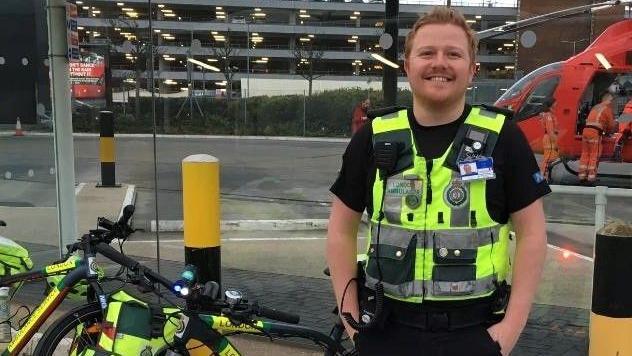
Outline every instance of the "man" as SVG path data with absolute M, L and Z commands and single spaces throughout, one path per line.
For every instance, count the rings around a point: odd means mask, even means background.
M 357 104 L 353 111 L 352 116 L 352 135 L 356 133 L 368 120 L 367 116 L 367 112 L 370 106 L 370 100 L 368 98 Z
M 417 21 L 406 40 L 404 65 L 413 95 L 413 107 L 376 118 L 357 132 L 344 153 L 341 171 L 331 190 L 334 195 L 328 229 L 327 258 L 339 310 L 352 316 L 359 333 L 349 324 L 344 324 L 362 356 L 371 355 L 509 355 L 526 323 L 542 269 L 546 248 L 546 236 L 541 196 L 550 192 L 524 136 L 516 125 L 498 113 L 465 104 L 465 93 L 475 74 L 476 38 L 463 17 L 453 9 L 438 7 Z M 363 309 L 359 310 L 358 289 L 353 280 L 358 274 L 356 259 L 358 226 L 365 207 L 370 220 L 364 282 L 370 298 L 362 298 Z M 510 270 L 508 253 L 508 223 L 510 219 L 517 237 L 510 296 L 506 282 Z M 477 174 L 460 176 L 460 169 L 474 160 Z M 382 312 L 370 303 L 378 304 L 383 297 Z
M 616 128 L 616 124 L 613 113 L 612 105 L 614 97 L 612 93 L 607 92 L 602 95 L 601 102 L 593 107 L 590 112 L 586 121 L 586 125 L 582 131 L 582 148 L 579 165 L 579 170 L 578 177 L 581 184 L 595 185 L 599 162 L 602 150 L 602 136 L 613 132 Z
M 623 158 L 623 148 L 626 142 L 632 138 L 632 98 L 626 104 L 621 114 L 618 119 L 619 129 L 616 135 L 616 139 L 613 157 L 615 161 L 621 162 Z
M 545 109 L 539 115 L 542 122 L 544 132 L 543 139 L 543 157 L 540 165 L 540 169 L 544 177 L 548 182 L 550 179 L 549 175 L 550 171 L 550 166 L 555 160 L 559 159 L 559 151 L 557 143 L 558 131 L 558 124 L 556 118 L 551 110 L 556 99 L 550 98 L 543 103 Z

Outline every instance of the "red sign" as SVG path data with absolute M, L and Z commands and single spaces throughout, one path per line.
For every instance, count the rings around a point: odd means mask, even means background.
M 105 63 L 103 57 L 94 53 L 82 53 L 81 61 L 70 61 L 70 76 L 73 98 L 78 99 L 95 99 L 104 98 L 106 93 L 105 80 Z

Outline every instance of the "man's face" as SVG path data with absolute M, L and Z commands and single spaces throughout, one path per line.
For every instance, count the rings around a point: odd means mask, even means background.
M 452 104 L 463 99 L 468 86 L 471 82 L 475 71 L 475 67 L 470 56 L 469 44 L 466 34 L 460 27 L 450 24 L 431 24 L 422 27 L 418 30 L 413 40 L 410 53 L 404 65 L 412 91 L 416 98 L 426 105 L 433 106 Z
M 362 107 L 366 109 L 368 109 L 370 106 L 370 100 L 366 99 L 368 100 L 364 100 L 362 103 Z

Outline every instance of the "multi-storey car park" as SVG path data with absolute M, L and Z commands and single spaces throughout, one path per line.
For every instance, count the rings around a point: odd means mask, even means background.
M 175 93 L 192 86 L 194 90 L 210 89 L 214 92 L 226 88 L 226 75 L 230 72 L 234 95 L 245 95 L 248 87 L 250 95 L 304 92 L 305 82 L 302 76 L 312 64 L 315 90 L 346 86 L 379 86 L 384 64 L 373 58 L 372 53 L 383 53 L 377 41 L 384 30 L 385 4 L 381 1 L 364 1 L 212 0 L 155 0 L 152 13 L 153 39 L 156 46 L 154 69 L 161 93 Z M 137 72 L 141 77 L 146 76 L 143 55 L 143 50 L 138 45 L 149 40 L 149 9 L 146 0 L 77 0 L 80 43 L 84 46 L 109 44 L 112 49 L 110 63 L 115 91 L 125 85 L 125 81 L 132 83 Z M 513 80 L 515 67 L 515 34 L 507 34 L 481 42 L 477 60 L 479 70 L 477 83 L 495 82 L 495 96 Z M 450 3 L 462 12 L 474 30 L 481 30 L 510 23 L 516 20 L 518 10 L 514 1 L 464 0 Z M 401 59 L 405 37 L 420 13 L 428 12 L 433 5 L 444 4 L 443 1 L 401 1 L 399 7 L 399 50 Z M 400 86 L 405 87 L 404 71 L 400 69 Z M 227 66 L 223 57 L 229 57 Z M 215 71 L 209 65 L 221 70 Z

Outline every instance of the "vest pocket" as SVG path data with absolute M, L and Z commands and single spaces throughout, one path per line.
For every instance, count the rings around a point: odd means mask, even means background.
M 378 253 L 376 244 L 371 245 L 367 254 L 369 258 L 367 263 L 366 270 L 367 275 L 376 279 L 380 279 L 380 269 L 382 273 L 383 282 L 392 285 L 398 285 L 414 281 L 415 259 L 417 236 L 413 235 L 407 246 L 403 247 L 386 244 L 379 244 L 379 258 L 377 257 Z M 379 260 L 379 269 L 378 266 L 378 258 Z
M 433 259 L 435 263 L 439 265 L 444 264 L 475 264 L 478 250 L 478 240 L 476 231 L 466 231 L 462 232 L 456 231 L 448 232 L 435 232 L 433 240 Z
M 462 231 L 455 230 L 436 232 L 433 236 L 433 257 L 434 263 L 432 275 L 432 294 L 436 296 L 458 296 L 469 295 L 475 292 L 476 288 L 476 261 L 478 249 L 478 236 L 476 231 Z

